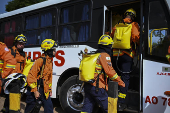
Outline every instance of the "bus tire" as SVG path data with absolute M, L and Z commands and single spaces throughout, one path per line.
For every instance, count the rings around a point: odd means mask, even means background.
M 84 96 L 84 92 L 83 89 L 81 93 L 78 93 L 78 92 L 80 88 L 82 83 L 79 79 L 77 75 L 75 75 L 70 77 L 62 84 L 59 97 L 60 103 L 62 107 L 66 113 L 80 113 L 81 109 L 83 105 Z

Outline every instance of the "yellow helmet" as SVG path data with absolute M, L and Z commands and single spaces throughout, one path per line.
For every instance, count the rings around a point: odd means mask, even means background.
M 136 11 L 134 9 L 130 8 L 131 9 L 126 10 L 125 15 L 128 15 L 136 17 Z
M 25 42 L 27 42 L 27 38 L 22 34 L 20 36 L 19 34 L 16 38 L 15 36 L 14 43 L 19 42 L 27 43 Z
M 42 43 L 41 45 L 41 49 L 44 51 L 51 49 L 53 49 L 58 46 L 55 42 L 54 40 L 50 39 L 45 39 Z
M 104 45 L 108 45 L 113 44 L 113 42 L 112 38 L 108 35 L 102 35 L 99 40 L 98 43 L 99 44 Z

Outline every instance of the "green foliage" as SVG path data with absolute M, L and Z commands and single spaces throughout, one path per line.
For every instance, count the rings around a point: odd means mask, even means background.
M 31 5 L 41 2 L 46 1 L 48 0 L 13 0 L 9 2 L 8 3 L 6 6 L 6 10 L 7 12 L 15 10 L 21 8 Z

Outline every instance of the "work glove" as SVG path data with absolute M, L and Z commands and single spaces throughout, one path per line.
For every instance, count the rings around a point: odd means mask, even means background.
M 119 76 L 117 78 L 112 81 L 118 82 L 118 85 L 122 87 L 125 87 L 125 83 L 123 82 Z

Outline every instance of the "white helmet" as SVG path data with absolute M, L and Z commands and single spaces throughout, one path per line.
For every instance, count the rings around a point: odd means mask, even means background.
M 3 87 L 4 91 L 5 94 L 9 94 L 9 90 L 8 92 L 9 89 L 7 88 L 8 86 L 12 81 L 20 78 L 23 82 L 21 82 L 21 88 L 23 88 L 26 81 L 26 76 L 20 73 L 13 73 L 11 74 L 7 77 L 5 78 L 5 82 Z

